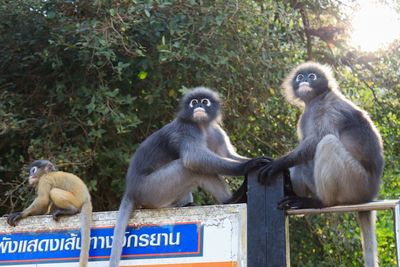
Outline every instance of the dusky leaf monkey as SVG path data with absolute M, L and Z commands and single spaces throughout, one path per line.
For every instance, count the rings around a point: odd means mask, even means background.
M 110 267 L 117 267 L 120 260 L 126 227 L 133 208 L 158 208 L 185 205 L 191 198 L 191 192 L 198 186 L 209 192 L 220 203 L 225 203 L 231 196 L 230 190 L 221 175 L 236 176 L 245 174 L 247 170 L 263 163 L 265 159 L 257 160 L 250 160 L 237 154 L 226 133 L 221 127 L 220 97 L 213 91 L 204 87 L 197 87 L 185 94 L 181 100 L 179 110 L 175 119 L 148 137 L 138 148 L 132 157 L 127 173 L 125 191 L 120 205 L 114 235 L 110 261 Z
M 86 267 L 88 262 L 90 243 L 90 227 L 92 220 L 92 207 L 91 198 L 88 189 L 83 181 L 74 174 L 60 171 L 57 170 L 54 164 L 47 160 L 34 160 L 29 167 L 29 185 L 36 187 L 37 196 L 28 208 L 20 212 L 11 213 L 7 218 L 8 225 L 15 226 L 19 220 L 32 215 L 40 215 L 50 213 L 57 222 L 62 215 L 73 215 L 80 212 L 81 228 L 81 248 L 79 266 Z
M 286 99 L 295 105 L 304 106 L 303 112 L 298 123 L 298 130 L 299 144 L 294 150 L 259 169 L 259 181 L 265 183 L 284 170 L 290 167 L 291 181 L 296 195 L 285 197 L 278 205 L 282 208 L 316 208 L 344 204 L 356 204 L 371 201 L 377 196 L 384 165 L 383 148 L 381 137 L 378 131 L 365 111 L 361 109 L 343 96 L 329 67 L 313 62 L 308 62 L 298 66 L 288 75 L 283 84 Z M 377 247 L 375 232 L 376 213 L 369 211 L 358 212 L 358 219 L 361 229 L 365 266 L 378 266 Z

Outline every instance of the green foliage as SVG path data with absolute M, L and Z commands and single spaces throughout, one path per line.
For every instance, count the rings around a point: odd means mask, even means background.
M 90 187 L 95 210 L 116 210 L 124 187 L 124 177 L 131 154 L 148 135 L 172 119 L 176 110 L 178 99 L 187 88 L 203 85 L 216 89 L 222 94 L 224 101 L 225 128 L 241 154 L 251 157 L 264 154 L 276 157 L 292 149 L 296 143 L 296 124 L 300 111 L 284 102 L 279 87 L 286 73 L 296 64 L 310 58 L 332 65 L 344 93 L 357 104 L 368 111 L 382 134 L 385 148 L 386 165 L 380 198 L 397 198 L 400 191 L 399 173 L 400 85 L 398 67 L 400 63 L 399 43 L 394 44 L 389 50 L 374 54 L 364 54 L 347 47 L 345 33 L 339 34 L 332 40 L 324 40 L 317 36 L 306 36 L 301 11 L 305 11 L 312 29 L 336 24 L 346 29 L 348 21 L 336 0 L 312 1 L 269 1 L 147 0 L 91 1 L 33 0 L 7 1 L 0 2 L 0 176 L 1 214 L 21 209 L 32 200 L 33 190 L 26 187 L 24 166 L 34 159 L 44 158 L 54 161 L 61 169 L 78 174 Z M 347 266 L 360 266 L 362 261 L 358 228 L 353 215 L 339 216 L 334 215 L 291 219 L 291 257 L 293 266 Z M 378 213 L 378 232 L 381 266 L 394 266 L 395 253 L 391 214 Z M 207 193 L 199 190 L 194 197 L 198 204 L 209 204 L 214 202 Z M 231 188 L 237 188 L 242 180 L 230 179 Z

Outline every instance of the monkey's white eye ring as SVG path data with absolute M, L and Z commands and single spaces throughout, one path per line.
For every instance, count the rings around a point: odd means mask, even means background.
M 317 75 L 313 73 L 310 73 L 308 76 L 308 78 L 312 80 L 316 80 L 317 79 Z
M 31 168 L 30 171 L 30 176 L 34 175 L 37 171 L 39 169 L 35 166 Z
M 201 100 L 201 102 L 203 105 L 210 106 L 211 104 L 210 100 L 206 98 L 205 98 Z
M 192 108 L 196 105 L 198 104 L 198 100 L 196 99 L 192 99 L 189 104 L 190 107 Z
M 298 74 L 296 78 L 296 82 L 300 82 L 304 80 L 304 75 L 302 74 Z

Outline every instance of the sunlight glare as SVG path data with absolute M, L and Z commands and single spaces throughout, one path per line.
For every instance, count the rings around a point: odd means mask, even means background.
M 360 7 L 354 15 L 352 22 L 352 31 L 350 43 L 354 47 L 364 51 L 371 52 L 382 48 L 396 39 L 400 37 L 400 17 L 395 10 L 389 7 L 375 1 L 359 1 Z

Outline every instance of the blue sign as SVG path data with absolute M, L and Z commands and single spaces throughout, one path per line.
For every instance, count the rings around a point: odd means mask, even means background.
M 122 259 L 152 258 L 159 257 L 167 257 L 202 256 L 203 238 L 203 227 L 198 223 L 180 223 L 169 225 L 143 225 L 137 226 L 129 225 L 126 230 L 122 255 Z M 27 232 L 5 233 L 0 233 L 0 265 L 5 264 L 64 262 L 69 261 L 74 262 L 79 260 L 81 238 L 79 229 L 60 229 L 62 230 Z M 90 260 L 108 260 L 110 255 L 112 245 L 113 233 L 113 227 L 97 227 L 91 229 Z

